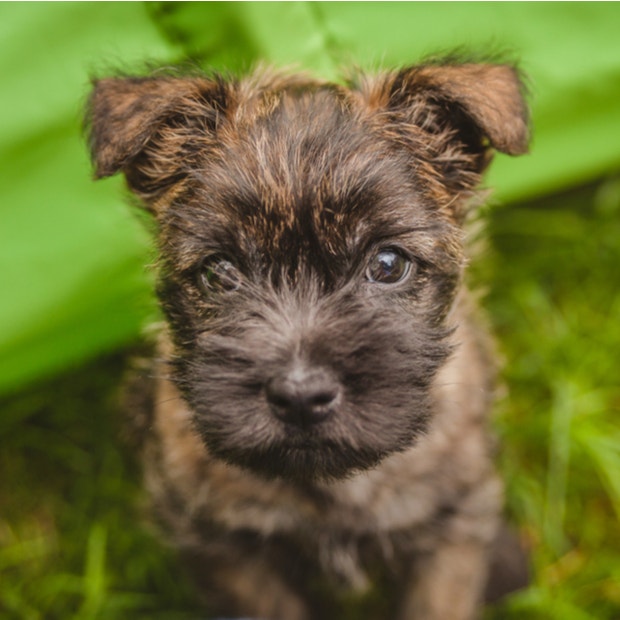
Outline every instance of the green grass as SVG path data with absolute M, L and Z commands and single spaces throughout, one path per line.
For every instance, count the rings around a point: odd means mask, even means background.
M 485 287 L 484 304 L 489 312 L 505 362 L 503 378 L 508 391 L 498 404 L 496 425 L 502 444 L 498 459 L 507 484 L 507 511 L 532 550 L 534 577 L 532 587 L 488 614 L 491 619 L 613 620 L 620 617 L 620 427 L 617 423 L 620 407 L 620 180 L 612 179 L 573 192 L 532 203 L 485 209 L 489 241 L 483 256 L 472 265 L 472 280 Z M 0 406 L 0 617 L 10 619 L 52 619 L 197 618 L 199 613 L 174 557 L 152 533 L 145 514 L 137 464 L 123 437 L 127 433 L 115 399 L 127 352 L 118 352 L 7 398 Z
M 491 211 L 487 219 L 491 250 L 474 268 L 474 280 L 491 283 L 485 301 L 506 362 L 503 376 L 510 393 L 498 404 L 498 425 L 502 443 L 500 463 L 508 487 L 508 509 L 532 547 L 536 584 L 499 613 L 496 618 L 619 619 L 620 615 L 620 429 L 617 423 L 620 407 L 620 180 L 612 179 L 597 185 L 539 201 Z

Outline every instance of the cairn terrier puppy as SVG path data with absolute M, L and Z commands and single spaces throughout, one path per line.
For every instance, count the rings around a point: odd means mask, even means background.
M 160 261 L 158 294 L 167 321 L 142 402 L 149 415 L 145 453 L 146 479 L 159 520 L 188 561 L 212 612 L 273 620 L 323 620 L 342 617 L 344 606 L 357 606 L 357 617 L 406 620 L 472 620 L 480 612 L 500 522 L 503 489 L 494 471 L 487 422 L 493 391 L 492 358 L 462 282 L 464 263 L 463 224 L 493 150 L 517 156 L 528 149 L 527 115 L 519 73 L 510 65 L 445 60 L 370 76 L 358 74 L 342 85 L 262 69 L 240 80 L 217 76 L 164 74 L 96 80 L 89 106 L 90 143 L 97 178 L 123 172 L 129 186 L 156 221 Z

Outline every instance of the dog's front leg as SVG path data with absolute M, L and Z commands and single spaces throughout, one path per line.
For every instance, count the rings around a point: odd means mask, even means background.
M 398 620 L 473 620 L 478 617 L 483 591 L 487 576 L 488 552 L 486 545 L 473 541 L 459 543 L 451 542 L 440 545 L 434 552 L 425 554 L 417 558 L 398 616 Z
M 240 554 L 240 549 L 226 541 L 209 548 L 185 550 L 184 554 L 197 587 L 210 612 L 223 617 L 235 617 L 254 618 L 262 620 L 311 620 L 311 615 L 300 595 L 294 591 L 267 558 L 257 555 Z

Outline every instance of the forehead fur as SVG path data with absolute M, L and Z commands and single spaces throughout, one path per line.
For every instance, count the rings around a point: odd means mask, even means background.
M 192 217 L 196 223 L 204 219 L 206 228 L 218 222 L 235 227 L 237 235 L 244 233 L 265 248 L 291 253 L 300 250 L 299 243 L 318 246 L 346 247 L 346 238 L 363 236 L 362 224 L 398 222 L 397 227 L 405 228 L 424 225 L 426 221 L 423 193 L 416 189 L 408 157 L 381 135 L 382 131 L 366 118 L 334 89 L 319 87 L 271 94 L 268 107 L 257 101 L 254 111 L 245 108 L 237 123 L 235 119 L 223 122 L 218 132 L 218 142 L 210 149 L 203 162 L 192 171 L 183 193 L 175 201 L 183 204 L 182 210 L 168 209 L 164 222 Z

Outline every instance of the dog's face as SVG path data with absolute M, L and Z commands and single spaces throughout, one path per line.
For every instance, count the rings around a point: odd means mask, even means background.
M 91 103 L 92 146 L 99 177 L 123 170 L 130 185 L 158 219 L 162 269 L 159 293 L 174 341 L 173 378 L 193 410 L 197 428 L 213 455 L 263 474 L 301 480 L 336 477 L 370 467 L 390 453 L 407 448 L 424 429 L 431 414 L 429 391 L 433 378 L 450 351 L 448 315 L 462 272 L 461 227 L 466 203 L 489 160 L 489 147 L 515 154 L 526 149 L 527 131 L 519 81 L 511 67 L 491 65 L 428 65 L 369 79 L 349 88 L 325 85 L 303 78 L 258 74 L 243 82 L 190 78 L 111 79 L 98 82 Z

